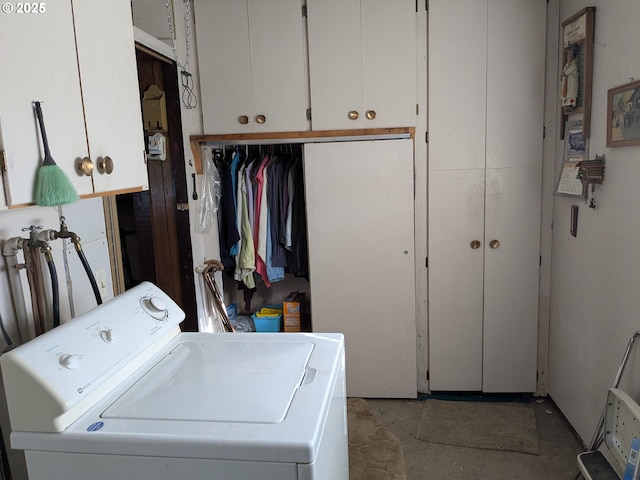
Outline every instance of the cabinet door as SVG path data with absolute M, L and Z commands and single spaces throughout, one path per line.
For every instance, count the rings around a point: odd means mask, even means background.
M 416 126 L 416 16 L 414 0 L 362 1 L 362 53 L 364 102 L 363 107 L 364 128 L 373 128 L 407 126 Z M 372 119 L 368 118 L 371 111 L 376 116 Z
M 249 19 L 254 108 L 252 121 L 256 132 L 293 131 L 301 131 L 308 130 L 307 112 L 307 88 L 304 32 L 303 27 L 302 6 L 300 0 L 249 0 Z M 259 115 L 265 116 L 265 123 L 258 123 Z
M 103 2 L 94 2 L 86 0 L 74 0 L 73 4 L 78 58 L 90 156 L 94 163 L 93 180 L 95 194 L 148 186 L 144 141 L 133 34 L 131 3 L 126 0 Z M 113 160 L 113 172 L 109 174 L 99 168 L 100 161 L 108 156 Z
M 415 1 L 405 0 L 390 2 L 386 0 L 371 0 L 364 2 L 357 0 L 308 0 L 308 28 L 312 126 L 314 130 L 393 127 L 415 125 L 416 91 L 416 34 Z M 375 112 L 375 118 L 367 118 L 367 111 Z M 357 118 L 350 118 L 350 112 L 357 112 Z
M 249 133 L 253 131 L 253 122 L 244 124 L 240 122 L 240 117 L 246 116 L 249 121 L 253 116 L 253 99 L 249 37 L 248 6 L 246 1 L 230 0 L 196 0 L 194 4 L 195 16 L 199 24 L 196 30 L 204 132 L 208 134 L 229 133 Z
M 204 131 L 211 134 L 308 130 L 307 108 L 302 7 L 300 0 L 243 0 L 222 0 L 214 2 L 202 0 L 195 3 L 195 10 L 199 25 L 197 31 Z M 260 115 L 264 116 L 264 123 L 257 123 Z M 241 117 L 246 117 L 246 123 L 242 123 Z
M 361 22 L 360 0 L 307 0 L 310 81 L 312 116 L 312 130 L 363 128 L 364 114 L 362 110 L 364 102 L 363 82 Z M 358 113 L 358 119 L 350 119 L 348 114 L 353 111 Z
M 45 14 L 0 14 L 0 63 L 10 67 L 10 74 L 0 75 L 0 149 L 6 152 L 7 171 L 3 173 L 8 205 L 20 205 L 34 202 L 34 194 L 36 174 L 44 156 L 38 127 L 32 102 L 37 100 L 42 102 L 44 120 L 52 156 L 58 165 L 68 176 L 79 194 L 90 194 L 93 190 L 91 178 L 78 175 L 75 168 L 76 159 L 84 157 L 88 155 L 77 62 L 71 1 L 47 2 Z
M 482 390 L 483 316 L 484 291 L 483 282 L 484 250 L 484 190 L 485 174 L 484 169 L 469 170 L 448 170 L 429 172 L 428 268 L 429 280 L 429 386 L 430 390 L 461 391 Z
M 380 397 L 415 397 L 417 388 L 416 371 L 416 344 L 413 199 L 413 145 L 411 140 L 305 144 L 305 190 L 307 206 L 310 280 L 313 331 L 319 332 L 341 332 L 345 334 L 346 351 L 347 390 L 348 396 Z

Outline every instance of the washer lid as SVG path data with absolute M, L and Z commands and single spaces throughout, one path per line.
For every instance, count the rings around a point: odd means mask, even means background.
M 274 342 L 252 341 L 208 344 L 195 341 L 181 342 L 165 356 L 137 382 L 103 412 L 102 417 L 108 419 L 199 421 L 253 423 L 279 423 L 284 419 L 294 396 L 304 377 L 308 362 L 314 347 L 312 342 Z

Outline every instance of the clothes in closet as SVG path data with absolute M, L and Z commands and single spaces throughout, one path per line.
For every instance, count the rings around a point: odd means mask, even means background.
M 238 288 L 245 290 L 245 309 L 258 282 L 270 287 L 272 283 L 283 280 L 287 272 L 299 277 L 308 278 L 307 232 L 301 144 L 264 146 L 213 146 L 212 158 L 219 175 L 221 187 L 218 219 L 220 254 L 226 272 L 238 282 Z

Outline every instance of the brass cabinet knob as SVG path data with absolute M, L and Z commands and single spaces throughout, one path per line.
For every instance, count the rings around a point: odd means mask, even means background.
M 376 112 L 373 110 L 368 110 L 366 113 L 366 118 L 370 120 L 372 120 L 376 118 Z
M 238 117 L 238 119 L 239 123 L 245 125 L 249 123 L 249 117 L 245 115 L 242 115 Z
M 256 122 L 259 124 L 264 124 L 266 121 L 266 116 L 261 114 L 256 116 Z
M 348 114 L 349 119 L 353 120 L 357 120 L 359 117 L 359 113 L 356 111 L 350 111 Z
M 112 173 L 114 168 L 113 164 L 113 160 L 109 156 L 105 156 L 98 161 L 98 168 L 101 173 L 111 174 Z
M 491 249 L 496 249 L 500 246 L 500 242 L 497 240 L 492 240 L 489 245 Z
M 477 249 L 481 246 L 481 242 L 478 240 L 474 240 L 470 242 L 470 247 L 473 249 Z
M 85 157 L 83 158 L 77 162 L 77 168 L 80 173 L 86 176 L 91 176 L 93 171 L 94 166 L 93 163 L 89 157 Z

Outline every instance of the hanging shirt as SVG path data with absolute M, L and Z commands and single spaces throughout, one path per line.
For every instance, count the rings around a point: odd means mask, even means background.
M 220 204 L 218 216 L 219 224 L 220 258 L 225 268 L 231 270 L 235 269 L 235 254 L 230 253 L 232 246 L 236 244 L 240 238 L 236 225 L 236 214 L 234 188 L 233 188 L 230 165 L 225 159 L 219 158 L 217 164 L 220 173 L 221 179 L 222 194 L 220 200 Z
M 238 212 L 238 207 L 237 194 L 238 190 L 237 186 L 238 182 L 238 172 L 242 156 L 239 151 L 235 151 L 233 157 L 230 168 L 232 189 L 233 189 L 233 196 L 234 208 L 236 212 L 236 225 L 235 227 L 237 232 L 240 232 L 241 228 L 241 224 L 238 220 L 241 216 Z M 239 240 L 230 247 L 230 255 L 235 257 L 238 254 L 240 246 L 240 240 Z
M 267 212 L 268 210 L 266 198 L 266 188 L 267 178 L 265 175 L 265 169 L 270 157 L 265 155 L 258 168 L 255 177 L 256 182 L 255 201 L 254 227 L 253 229 L 256 254 L 256 270 L 263 280 L 266 286 L 270 288 L 270 283 L 268 278 L 265 261 L 266 257 L 266 246 Z
M 273 253 L 272 255 L 273 248 L 273 239 L 271 235 L 267 233 L 266 240 L 266 262 L 267 275 L 270 282 L 273 283 L 284 280 L 285 276 L 285 272 L 284 267 L 280 266 L 273 266 Z M 271 228 L 272 220 L 272 216 L 270 212 L 267 215 L 267 224 L 269 231 Z
M 252 178 L 252 172 L 255 164 L 257 160 L 252 160 L 247 166 L 245 170 L 245 184 L 247 196 L 247 201 L 248 215 L 250 230 L 253 231 L 254 221 L 254 196 Z
M 255 281 L 252 274 L 255 270 L 255 255 L 254 244 L 251 231 L 248 212 L 249 212 L 248 204 L 247 183 L 241 181 L 238 185 L 240 189 L 241 231 L 241 243 L 238 255 L 236 258 L 236 268 L 234 274 L 234 280 L 241 281 L 249 288 L 255 288 Z
M 297 160 L 297 157 L 292 163 L 289 169 L 287 176 L 288 201 L 287 206 L 285 233 L 285 247 L 290 251 L 292 247 L 292 213 L 293 199 L 295 191 L 294 178 L 294 166 Z
M 269 164 L 269 187 L 267 193 L 267 200 L 269 211 L 269 232 L 271 249 L 267 251 L 270 252 L 271 266 L 276 267 L 286 267 L 287 263 L 286 252 L 284 248 L 284 242 L 280 244 L 280 238 L 284 238 L 284 232 L 279 231 L 285 228 L 286 216 L 286 210 L 283 205 L 285 187 L 283 180 L 286 157 L 279 155 Z M 269 262 L 267 266 L 269 270 Z

